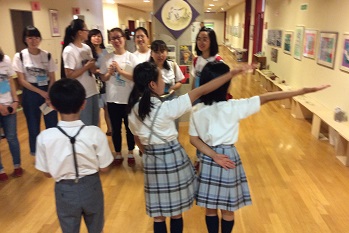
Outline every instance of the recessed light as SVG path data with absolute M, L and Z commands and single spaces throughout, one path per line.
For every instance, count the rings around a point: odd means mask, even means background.
M 216 6 L 213 4 L 209 4 L 209 6 Z
M 143 0 L 143 2 L 150 2 L 150 0 Z
M 210 8 L 207 8 L 207 10 L 211 10 L 213 8 L 208 7 Z

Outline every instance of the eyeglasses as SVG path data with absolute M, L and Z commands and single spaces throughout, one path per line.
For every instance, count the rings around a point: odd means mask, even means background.
M 124 36 L 117 36 L 119 37 L 114 37 L 110 38 L 110 41 L 115 42 L 117 39 L 117 41 L 121 41 L 121 38 Z
M 89 32 L 91 30 L 85 29 L 81 29 L 81 31 L 84 31 Z

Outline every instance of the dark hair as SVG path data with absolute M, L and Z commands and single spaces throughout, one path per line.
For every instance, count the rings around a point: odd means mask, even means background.
M 63 52 L 64 48 L 74 41 L 78 32 L 78 31 L 83 30 L 85 26 L 85 22 L 81 19 L 75 19 L 71 21 L 70 25 L 67 26 L 65 30 L 65 34 L 62 49 L 62 54 Z M 66 76 L 64 66 L 63 56 L 62 55 L 61 62 L 61 76 L 62 78 L 66 78 Z
M 65 114 L 74 114 L 80 111 L 81 107 L 84 103 L 86 97 L 86 93 L 84 88 L 80 82 L 74 79 L 60 79 L 54 83 L 50 89 L 49 93 L 49 97 L 52 105 L 55 107 L 58 112 Z
M 152 52 L 161 52 L 168 51 L 168 48 L 165 42 L 161 40 L 156 40 L 152 42 L 150 47 Z M 167 58 L 163 65 L 163 68 L 167 69 L 165 70 L 170 70 L 170 66 L 169 65 L 166 61 L 167 61 Z M 154 63 L 154 60 L 152 56 L 151 56 L 149 60 L 150 62 Z
M 219 49 L 218 46 L 216 35 L 213 29 L 204 27 L 202 28 L 201 28 L 196 37 L 196 41 L 200 33 L 201 32 L 207 32 L 210 40 L 210 56 L 214 56 L 214 55 L 218 54 Z M 195 49 L 197 55 L 200 56 L 202 55 L 202 51 L 200 51 L 197 45 L 197 42 L 196 42 Z
M 4 54 L 1 48 L 0 49 L 0 62 L 2 62 L 4 58 Z
M 108 35 L 108 41 L 110 41 L 110 33 L 113 32 L 117 32 L 121 33 L 124 38 L 126 36 L 124 31 L 120 28 L 116 27 L 117 28 L 112 28 L 112 29 L 107 31 Z
M 131 40 L 130 34 L 130 30 L 129 29 L 125 29 L 124 32 L 126 40 Z
M 205 84 L 214 79 L 230 71 L 230 67 L 223 62 L 217 61 L 213 61 L 215 62 L 208 62 L 203 69 L 201 73 L 200 80 L 200 86 Z M 207 94 L 200 97 L 201 102 L 202 102 L 206 105 L 210 105 L 214 102 L 226 101 L 226 94 L 228 90 L 230 83 L 230 81 L 221 86 L 215 90 Z
M 40 37 L 38 38 L 42 39 L 40 31 L 35 27 L 30 25 L 28 26 L 26 26 L 23 30 L 22 37 L 22 41 L 27 47 L 28 45 L 25 40 L 26 40 L 26 37 Z
M 100 30 L 98 29 L 92 29 L 91 31 L 90 29 L 88 36 L 88 41 L 87 39 L 86 44 L 90 47 L 92 52 L 93 58 L 98 59 L 98 55 L 95 47 L 92 43 L 91 40 L 92 36 L 99 35 L 100 33 L 102 41 L 99 47 L 102 49 L 105 49 L 105 46 L 103 41 L 104 39 L 102 34 Z
M 129 98 L 128 105 L 128 113 L 130 113 L 135 104 L 139 101 L 139 106 L 138 115 L 143 121 L 147 115 L 148 117 L 151 110 L 153 108 L 153 104 L 151 101 L 151 96 L 158 95 L 150 89 L 149 85 L 151 81 L 157 82 L 159 75 L 159 71 L 157 67 L 154 63 L 148 62 L 144 62 L 137 65 L 134 69 L 133 76 L 134 86 Z
M 148 32 L 146 28 L 142 27 L 139 27 L 135 29 L 135 35 L 137 31 L 143 31 L 144 34 L 149 38 Z M 136 38 L 135 36 L 134 38 Z

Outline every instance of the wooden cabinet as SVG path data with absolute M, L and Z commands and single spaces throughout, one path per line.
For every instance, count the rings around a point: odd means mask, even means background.
M 264 56 L 259 55 L 255 54 L 254 54 L 254 61 L 260 64 L 260 65 L 259 69 L 262 70 L 262 69 L 266 69 L 266 57 Z

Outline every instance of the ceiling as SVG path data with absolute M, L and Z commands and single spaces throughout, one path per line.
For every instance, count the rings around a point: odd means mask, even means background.
M 205 12 L 221 12 L 226 11 L 234 6 L 239 4 L 245 1 L 246 0 L 204 0 L 204 6 Z M 120 4 L 129 7 L 147 12 L 152 12 L 153 10 L 153 0 L 147 0 L 150 2 L 145 2 L 142 0 L 103 0 L 103 2 L 104 2 L 112 4 Z M 213 4 L 215 6 L 209 6 L 209 4 Z

